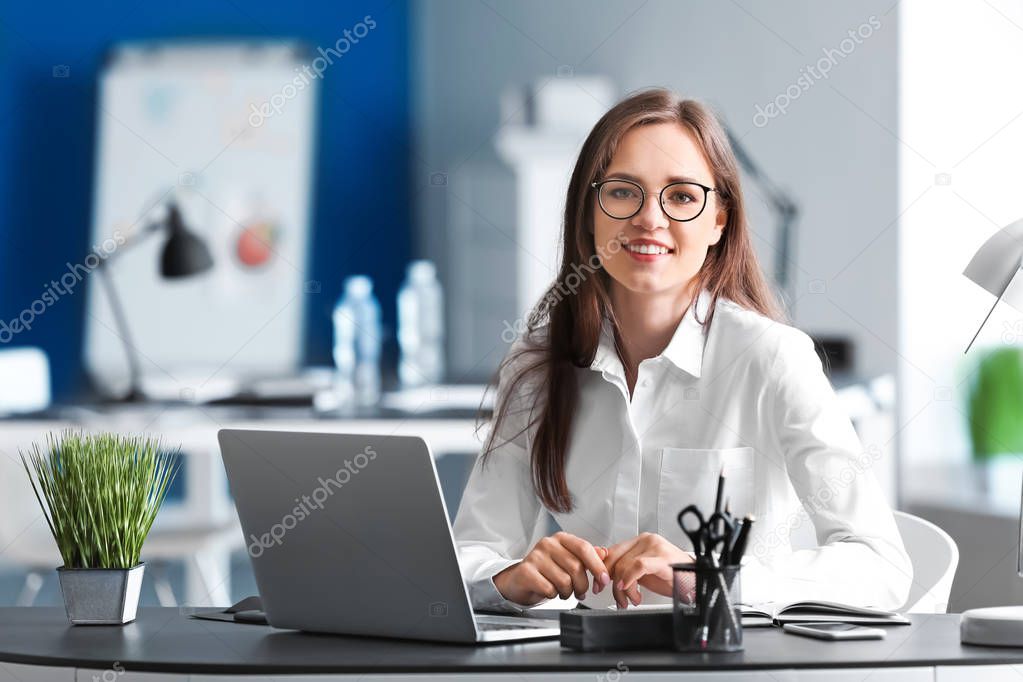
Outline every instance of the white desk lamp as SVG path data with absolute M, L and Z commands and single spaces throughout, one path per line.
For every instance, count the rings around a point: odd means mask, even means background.
M 997 297 L 993 305 L 964 352 L 968 352 L 984 325 L 999 302 L 1002 300 L 1023 313 L 1023 283 L 1018 282 L 1013 287 L 1013 281 L 1023 265 L 1023 218 L 1005 227 L 987 240 L 976 253 L 963 273 L 969 279 Z
M 1002 229 L 986 241 L 973 257 L 963 274 L 968 278 L 997 297 L 991 309 L 967 347 L 967 353 L 996 306 L 1002 300 L 1023 313 L 1023 281 L 1016 280 L 1023 263 L 1023 220 L 1019 220 Z M 1023 606 L 1017 605 L 965 610 L 961 617 L 960 633 L 962 643 L 997 646 L 1023 646 Z M 1017 574 L 1023 578 L 1023 490 L 1021 490 L 1020 526 L 1018 531 Z

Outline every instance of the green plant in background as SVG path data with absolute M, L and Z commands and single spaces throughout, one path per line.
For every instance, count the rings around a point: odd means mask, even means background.
M 968 399 L 969 429 L 975 459 L 987 459 L 997 454 L 1010 453 L 1023 453 L 1023 349 L 1012 347 L 1002 347 L 987 353 L 980 359 Z
M 178 471 L 179 452 L 164 452 L 158 439 L 141 436 L 124 436 L 116 434 L 88 434 L 66 431 L 58 436 L 48 433 L 45 450 L 37 442 L 21 457 L 32 486 L 64 562 L 64 568 L 109 568 L 128 569 L 137 565 L 142 547 L 171 482 Z

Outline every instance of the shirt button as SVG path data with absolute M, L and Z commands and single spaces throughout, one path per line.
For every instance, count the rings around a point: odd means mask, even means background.
M 640 383 L 640 385 L 644 387 L 648 387 L 650 383 L 650 379 L 643 379 Z

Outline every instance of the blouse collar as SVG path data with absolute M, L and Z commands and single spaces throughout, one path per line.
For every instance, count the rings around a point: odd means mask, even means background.
M 710 293 L 705 289 L 700 292 L 694 305 L 690 306 L 674 332 L 671 339 L 661 355 L 680 369 L 697 378 L 701 376 L 702 362 L 705 344 L 705 329 L 701 321 L 705 321 L 711 298 Z M 611 371 L 622 373 L 621 363 L 615 348 L 613 332 L 610 320 L 605 316 L 602 322 L 602 327 L 597 349 L 590 368 L 599 371 Z

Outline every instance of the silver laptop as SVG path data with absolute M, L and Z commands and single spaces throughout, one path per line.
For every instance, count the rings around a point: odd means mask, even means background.
M 560 633 L 557 619 L 473 614 L 432 456 L 424 440 L 417 437 L 222 429 L 218 433 L 220 447 L 267 620 L 273 627 L 321 632 L 455 642 L 488 642 L 556 637 Z

